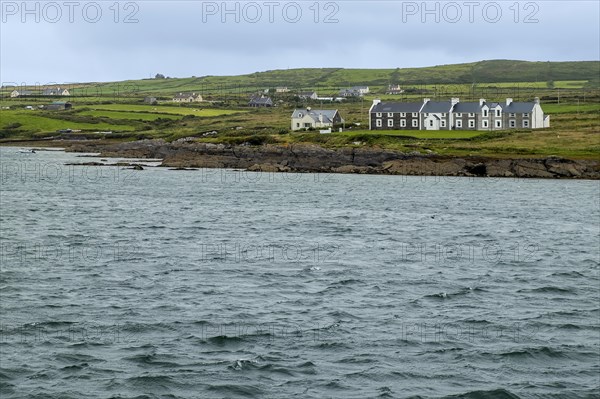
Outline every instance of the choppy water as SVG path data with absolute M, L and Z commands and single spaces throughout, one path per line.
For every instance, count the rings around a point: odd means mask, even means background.
M 251 173 L 220 170 L 178 171 L 63 166 L 76 155 L 53 152 L 18 154 L 14 148 L 2 148 L 0 315 L 0 397 L 5 398 L 240 398 L 376 398 L 455 398 L 597 398 L 600 386 L 599 182 L 586 181 Z

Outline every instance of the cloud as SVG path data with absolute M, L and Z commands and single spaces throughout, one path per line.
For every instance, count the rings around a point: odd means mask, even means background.
M 112 2 L 81 2 L 73 12 L 62 6 L 61 19 L 51 22 L 58 14 L 40 8 L 37 15 L 29 2 L 29 13 L 5 8 L 7 3 L 21 7 L 21 2 L 2 2 L 1 48 L 0 75 L 3 81 L 31 82 L 116 80 L 147 77 L 157 72 L 175 76 L 238 74 L 280 68 L 309 67 L 342 67 L 389 68 L 433 65 L 501 58 L 535 60 L 596 60 L 600 58 L 599 6 L 597 2 L 570 2 L 568 7 L 559 2 L 392 2 L 388 1 L 288 2 L 182 2 L 141 1 L 119 4 L 117 9 Z

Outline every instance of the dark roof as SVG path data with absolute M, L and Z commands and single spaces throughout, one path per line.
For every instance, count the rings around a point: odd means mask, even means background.
M 255 97 L 250 100 L 250 103 L 255 104 L 267 104 L 272 103 L 272 100 L 269 98 L 271 97 Z
M 480 102 L 458 102 L 454 107 L 453 112 L 456 113 L 478 113 L 481 111 L 481 107 L 479 103 Z
M 428 101 L 425 105 L 422 110 L 422 112 L 427 113 L 446 113 L 451 111 L 452 105 L 450 101 L 436 102 L 432 101 Z
M 504 105 L 502 106 L 503 110 L 503 112 L 510 113 L 527 113 L 532 112 L 535 105 L 535 103 L 533 102 L 512 102 L 509 106 Z
M 417 102 L 406 103 L 398 102 L 382 102 L 373 107 L 372 112 L 408 112 L 410 113 L 415 112 L 419 112 L 420 108 L 422 107 L 423 103 Z

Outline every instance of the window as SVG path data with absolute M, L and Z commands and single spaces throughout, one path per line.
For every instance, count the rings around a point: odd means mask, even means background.
M 515 117 L 515 113 L 509 113 L 509 117 Z
M 429 126 L 432 127 L 433 127 L 433 120 L 430 120 L 429 122 Z
M 414 119 L 412 121 L 412 127 L 418 127 L 418 120 Z
M 523 117 L 526 118 L 530 117 L 529 116 L 529 113 L 523 113 Z
M 299 113 L 298 116 L 298 118 L 302 118 L 303 117 L 303 113 Z
M 496 120 L 495 123 L 495 127 L 497 128 L 501 128 L 502 126 L 502 124 L 500 120 Z
M 458 128 L 462 128 L 462 120 L 457 120 L 456 123 L 456 127 Z
M 468 113 L 468 116 L 471 117 L 475 117 L 475 114 L 473 113 Z
M 312 127 L 311 123 L 305 123 L 304 126 L 305 128 L 309 128 Z
M 482 123 L 482 127 L 484 128 L 488 128 L 488 122 L 487 120 L 483 120 Z
M 457 112 L 456 117 L 462 117 L 462 113 L 458 113 Z
M 400 114 L 401 117 L 406 117 L 406 113 L 403 112 L 401 113 Z
M 387 121 L 387 125 L 388 127 L 392 127 L 394 126 L 394 122 L 393 119 L 388 119 Z
M 417 116 L 418 118 L 418 113 L 417 112 L 413 112 L 412 115 L 412 117 L 416 118 Z
M 527 120 L 523 120 L 523 127 L 525 128 L 529 127 L 529 121 Z
M 404 119 L 403 118 L 400 122 L 400 126 L 402 127 L 406 127 L 406 120 Z
M 376 115 L 376 117 L 382 117 L 382 113 L 381 112 L 377 112 Z
M 488 117 L 488 111 L 489 110 L 485 109 L 483 111 L 483 117 Z
M 446 127 L 446 122 L 445 120 L 441 120 L 440 122 L 440 126 L 442 127 Z
M 392 118 L 393 117 L 393 113 L 392 112 L 388 112 L 387 115 L 387 117 Z
M 423 113 L 424 117 L 428 117 L 428 113 L 424 113 L 424 115 Z
M 509 125 L 511 128 L 515 128 L 516 126 L 516 122 L 515 120 L 511 120 L 509 121 Z
M 382 121 L 381 119 L 377 119 L 376 122 L 376 127 L 382 127 Z
M 496 109 L 495 113 L 496 117 L 500 117 L 501 115 L 501 111 L 500 109 Z
M 475 128 L 475 120 L 470 119 L 468 123 L 469 123 L 469 128 Z

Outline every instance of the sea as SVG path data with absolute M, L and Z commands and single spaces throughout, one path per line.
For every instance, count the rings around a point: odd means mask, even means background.
M 261 173 L 222 169 L 172 170 L 147 162 L 143 171 L 125 167 L 69 165 L 102 160 L 97 156 L 56 151 L 24 153 L 11 146 L 0 150 L 0 398 L 20 398 L 600 398 L 600 182 L 573 180 L 296 173 Z

